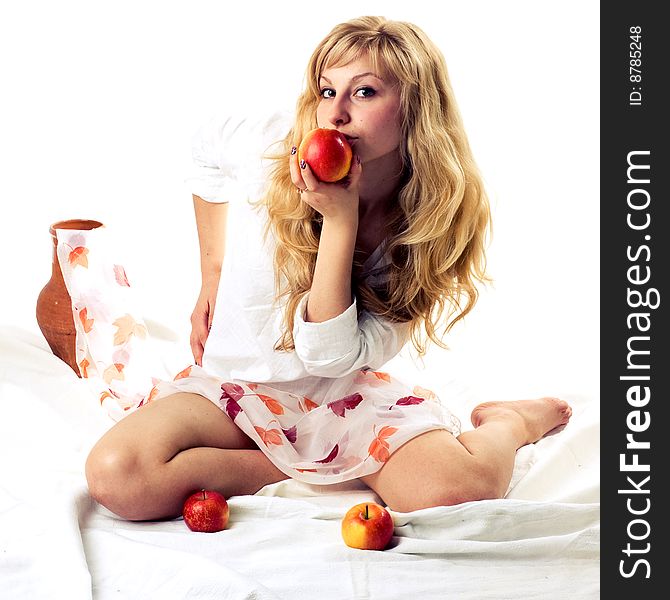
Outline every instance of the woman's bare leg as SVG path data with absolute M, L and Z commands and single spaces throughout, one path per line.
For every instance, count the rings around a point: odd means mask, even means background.
M 130 414 L 111 428 L 92 449 L 86 462 L 86 475 L 91 495 L 110 510 L 124 518 L 134 520 L 150 520 L 175 517 L 181 514 L 183 502 L 191 491 L 204 488 L 220 491 L 226 497 L 255 493 L 265 485 L 289 478 L 271 463 L 250 438 L 235 425 L 227 415 L 206 398 L 196 394 L 179 393 L 155 401 Z
M 391 509 L 404 512 L 432 506 L 451 505 L 469 501 L 502 497 L 506 491 L 512 476 L 516 452 L 520 447 L 537 441 L 550 431 L 567 423 L 572 412 L 567 402 L 554 398 L 542 398 L 534 400 L 491 402 L 478 405 L 473 411 L 471 419 L 475 429 L 465 432 L 456 438 L 444 430 L 430 431 L 411 440 L 394 452 L 381 470 L 360 479 L 374 490 Z

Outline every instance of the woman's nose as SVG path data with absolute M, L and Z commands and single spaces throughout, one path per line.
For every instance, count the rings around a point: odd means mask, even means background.
M 333 126 L 340 126 L 349 122 L 350 118 L 349 111 L 346 98 L 335 98 L 329 106 L 328 119 Z

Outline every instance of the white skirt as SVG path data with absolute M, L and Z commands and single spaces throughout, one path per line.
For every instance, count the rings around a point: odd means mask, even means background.
M 223 380 L 194 365 L 187 368 L 171 382 L 160 381 L 150 393 L 151 402 L 177 392 L 188 392 L 200 394 L 219 406 L 238 427 L 251 438 L 277 468 L 294 479 L 313 484 L 333 484 L 371 474 L 379 470 L 395 450 L 414 437 L 431 430 L 444 429 L 456 436 L 460 434 L 460 422 L 438 399 L 433 393 L 417 386 L 412 390 L 387 373 L 369 370 L 359 371 L 336 381 L 343 391 L 338 399 L 323 403 L 314 395 L 307 397 L 266 384 Z

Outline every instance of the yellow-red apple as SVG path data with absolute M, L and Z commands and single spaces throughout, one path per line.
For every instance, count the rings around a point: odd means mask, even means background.
M 394 534 L 394 525 L 391 515 L 384 507 L 372 502 L 364 502 L 356 505 L 349 509 L 342 520 L 341 527 L 342 536 L 346 545 L 353 548 L 369 550 L 384 550 Z
M 193 493 L 184 502 L 182 514 L 186 524 L 192 531 L 208 533 L 222 531 L 226 527 L 229 517 L 229 506 L 224 496 L 218 492 L 205 490 L 204 489 Z
M 318 128 L 312 130 L 305 135 L 298 148 L 298 159 L 300 163 L 304 159 L 316 177 L 323 182 L 336 182 L 346 177 L 350 169 L 352 157 L 352 149 L 345 135 L 335 129 Z

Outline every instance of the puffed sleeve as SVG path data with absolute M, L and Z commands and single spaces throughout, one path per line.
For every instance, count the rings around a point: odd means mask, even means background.
M 307 371 L 312 375 L 332 378 L 341 377 L 363 368 L 378 369 L 392 358 L 397 355 L 408 340 L 409 330 L 409 323 L 394 323 L 363 310 L 357 317 L 356 300 L 341 314 L 329 320 L 319 323 L 304 321 L 307 294 L 298 306 L 293 333 L 296 353 L 303 363 Z
M 202 125 L 194 134 L 191 141 L 192 157 L 192 166 L 184 182 L 192 193 L 209 202 L 221 203 L 256 195 L 258 187 L 262 185 L 265 175 L 266 164 L 262 158 L 274 143 L 281 141 L 289 131 L 292 121 L 291 114 L 284 109 L 255 115 L 227 115 L 223 117 L 214 117 Z

